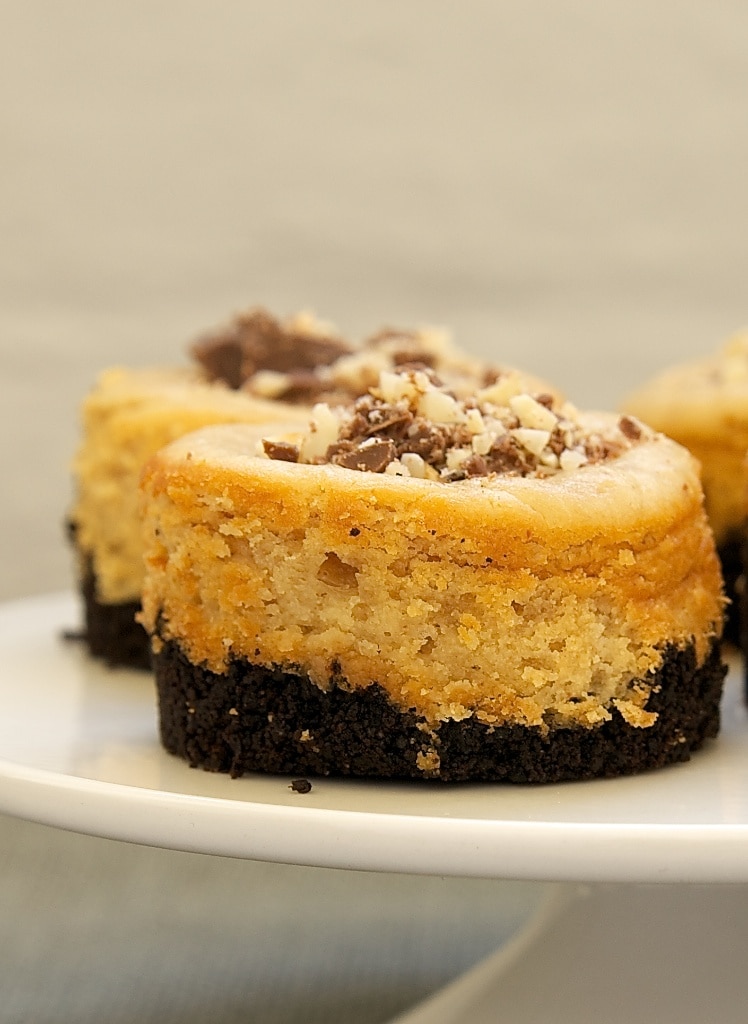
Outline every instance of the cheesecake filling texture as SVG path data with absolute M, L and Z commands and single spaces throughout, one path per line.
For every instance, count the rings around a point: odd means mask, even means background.
M 155 452 L 178 437 L 209 424 L 220 422 L 270 423 L 296 417 L 301 425 L 307 414 L 267 401 L 248 401 L 246 397 L 218 384 L 208 384 L 191 370 L 144 369 L 138 370 L 114 367 L 102 373 L 83 405 L 83 441 L 73 461 L 76 495 L 70 518 L 74 528 L 74 542 L 82 561 L 81 577 L 93 573 L 95 598 L 104 605 L 139 601 L 143 578 L 143 554 L 139 510 L 138 483 L 143 466 Z

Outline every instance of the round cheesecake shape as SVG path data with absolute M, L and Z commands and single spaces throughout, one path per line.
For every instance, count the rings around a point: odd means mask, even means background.
M 244 427 L 212 427 L 181 439 L 151 460 L 142 479 L 146 560 L 142 621 L 153 637 L 164 743 L 194 764 L 238 774 L 253 770 L 422 778 L 545 781 L 638 771 L 685 758 L 716 730 L 723 670 L 718 649 L 723 603 L 719 566 L 705 514 L 696 463 L 684 448 L 657 434 L 610 459 L 546 477 L 495 474 L 448 483 L 253 456 L 263 431 Z M 611 417 L 588 413 L 583 419 L 591 431 L 610 427 Z
M 707 511 L 718 545 L 724 542 L 736 528 L 741 528 L 745 515 L 745 481 L 744 462 L 748 446 L 748 333 L 734 338 L 722 352 L 709 358 L 667 369 L 626 399 L 625 410 L 687 447 L 700 462 Z
M 726 632 L 730 639 L 738 640 L 739 580 L 744 570 L 742 547 L 744 542 L 748 477 L 746 470 L 746 454 L 748 450 L 748 332 L 733 337 L 720 352 L 704 359 L 669 368 L 645 384 L 624 402 L 624 410 L 687 447 L 700 462 L 706 509 L 722 564 L 727 594 L 733 605 L 728 616 Z

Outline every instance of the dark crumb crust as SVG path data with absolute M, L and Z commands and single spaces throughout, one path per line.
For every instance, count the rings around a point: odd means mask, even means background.
M 631 774 L 685 760 L 719 729 L 719 703 L 726 669 L 716 642 L 704 664 L 698 667 L 693 647 L 668 647 L 654 681 L 656 689 L 647 707 L 659 715 L 654 725 L 644 729 L 630 727 L 616 711 L 610 721 L 596 728 L 557 728 L 543 735 L 539 729 L 514 725 L 493 728 L 472 719 L 442 723 L 435 740 L 440 760 L 439 770 L 428 775 L 417 767 L 418 754 L 428 755 L 434 744 L 416 715 L 396 709 L 378 684 L 353 692 L 346 690 L 340 677 L 332 677 L 330 691 L 322 691 L 304 675 L 235 661 L 224 676 L 192 664 L 174 641 L 168 641 L 154 657 L 162 742 L 168 751 L 187 760 L 192 766 L 239 776 L 251 771 L 308 776 L 330 775 L 396 779 L 437 778 L 447 782 L 474 781 L 504 781 L 516 783 L 545 783 Z
M 726 611 L 724 633 L 724 638 L 737 646 L 741 646 L 741 602 L 740 587 L 744 570 L 745 560 L 748 555 L 748 548 L 742 535 L 733 531 L 717 549 L 721 564 L 726 594 L 730 601 Z
M 736 636 L 734 641 L 740 648 L 743 654 L 744 688 L 744 695 L 745 703 L 748 704 L 748 597 L 745 592 L 746 576 L 748 569 L 748 521 L 745 521 L 742 540 L 737 544 L 740 561 L 741 574 L 737 576 L 735 587 L 737 592 L 733 597 L 736 607 L 733 615 L 737 620 Z
M 91 655 L 102 660 L 111 667 L 124 667 L 148 671 L 151 666 L 150 640 L 145 630 L 134 618 L 140 610 L 140 602 L 125 602 L 113 604 L 100 603 L 97 598 L 95 577 L 90 565 L 86 565 L 80 584 L 80 589 L 83 602 L 85 631 L 83 639 Z

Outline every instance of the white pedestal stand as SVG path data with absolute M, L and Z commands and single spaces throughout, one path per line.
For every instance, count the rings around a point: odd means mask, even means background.
M 746 963 L 748 944 L 748 887 L 727 885 L 626 885 L 558 886 L 522 932 L 505 947 L 415 1009 L 397 1018 L 396 1024 L 624 1024 L 743 1024 L 748 1019 Z

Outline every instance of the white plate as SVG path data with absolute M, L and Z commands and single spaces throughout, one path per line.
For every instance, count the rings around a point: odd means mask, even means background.
M 158 743 L 153 683 L 147 674 L 106 670 L 86 657 L 79 644 L 61 641 L 62 629 L 74 627 L 80 618 L 75 597 L 64 593 L 0 605 L 0 811 L 77 831 L 151 845 L 255 859 L 324 866 L 434 874 L 549 880 L 628 881 L 748 881 L 748 719 L 740 698 L 740 670 L 736 661 L 725 697 L 723 734 L 687 764 L 632 778 L 546 786 L 405 784 L 319 779 L 305 795 L 292 792 L 287 778 L 257 775 L 237 780 L 194 770 L 162 751 Z

